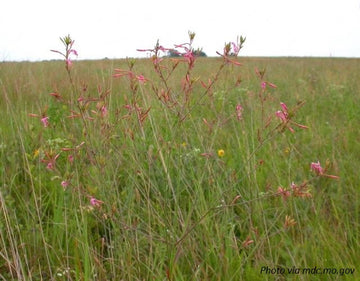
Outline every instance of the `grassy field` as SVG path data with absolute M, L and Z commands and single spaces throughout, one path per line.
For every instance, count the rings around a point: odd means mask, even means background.
M 126 60 L 75 61 L 68 76 L 63 61 L 0 63 L 0 280 L 262 280 L 360 280 L 360 179 L 357 171 L 360 166 L 360 61 L 356 59 L 318 58 L 237 58 L 243 65 L 223 64 L 223 58 L 198 58 L 190 72 L 186 62 L 163 59 L 160 71 L 156 72 L 150 59 Z M 319 160 L 323 170 L 309 167 Z M 280 105 L 281 101 L 287 105 L 288 112 Z M 279 111 L 284 120 L 275 114 Z M 298 127 L 294 122 L 309 128 Z

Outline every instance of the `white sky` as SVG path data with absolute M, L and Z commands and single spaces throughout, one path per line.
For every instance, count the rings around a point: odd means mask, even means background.
M 105 0 L 98 1 L 66 0 L 55 1 L 49 0 L 2 0 L 0 22 L 0 60 L 35 60 L 58 59 L 58 55 L 49 51 L 51 49 L 62 49 L 59 38 L 68 34 L 76 41 L 74 47 L 79 53 L 78 59 L 91 59 L 131 57 L 145 56 L 146 54 L 137 52 L 136 48 L 152 48 L 158 39 L 165 48 L 188 41 L 188 30 L 196 32 L 194 47 L 202 47 L 208 56 L 214 56 L 216 51 L 221 51 L 225 42 L 234 41 L 238 35 L 247 36 L 247 41 L 240 55 L 247 56 L 321 56 L 360 57 L 360 0 L 239 0 L 205 1 L 187 0 L 175 1 L 155 0 L 151 1 L 141 0 L 129 0 L 125 1 Z

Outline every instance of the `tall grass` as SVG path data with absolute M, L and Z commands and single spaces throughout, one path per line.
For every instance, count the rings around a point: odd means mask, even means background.
M 208 77 L 214 78 L 224 58 L 198 58 L 191 72 L 192 82 L 189 101 L 185 96 L 187 63 L 180 63 L 165 83 L 154 70 L 151 60 L 111 60 L 75 62 L 71 70 L 71 83 L 61 61 L 31 63 L 0 63 L 1 108 L 0 115 L 1 152 L 0 227 L 0 280 L 289 280 L 325 280 L 323 275 L 292 274 L 282 275 L 261 273 L 261 267 L 278 268 L 356 268 L 355 273 L 347 275 L 327 274 L 327 280 L 353 280 L 359 277 L 359 178 L 357 174 L 360 135 L 357 129 L 359 122 L 359 61 L 355 59 L 245 58 L 237 59 L 244 65 L 227 64 L 219 73 L 213 87 L 207 89 L 199 81 L 209 85 Z M 304 101 L 305 105 L 296 111 L 293 120 L 310 127 L 306 131 L 293 126 L 295 133 L 290 132 L 275 115 L 283 101 L 292 109 Z M 290 191 L 292 181 L 298 186 L 305 182 L 312 197 L 286 196 L 278 188 Z M 338 180 L 314 174 L 310 169 L 310 163 L 319 160 L 330 174 L 339 175 Z M 115 69 L 128 70 L 149 80 L 143 84 L 129 74 L 114 79 Z M 276 84 L 277 88 L 266 87 L 264 91 L 254 68 L 267 70 L 262 80 Z M 165 58 L 161 64 L 171 70 L 175 62 Z M 237 118 L 236 107 L 239 103 L 243 108 L 241 119 Z M 44 127 L 40 119 L 48 115 L 49 126 Z M 56 98 L 48 93 L 57 93 L 62 97 Z

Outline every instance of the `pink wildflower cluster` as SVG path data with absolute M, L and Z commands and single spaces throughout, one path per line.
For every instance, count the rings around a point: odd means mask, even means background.
M 232 53 L 230 55 L 234 56 L 238 56 L 238 55 L 240 51 L 243 47 L 244 42 L 245 44 L 246 38 L 247 37 L 245 37 L 239 36 L 241 37 L 237 37 L 237 41 L 235 42 L 231 42 L 232 48 Z
M 165 54 L 171 49 L 166 48 L 159 44 L 159 42 L 158 40 L 154 48 L 152 49 L 137 49 L 137 51 L 142 52 L 149 52 L 151 55 L 151 59 L 153 63 L 154 68 L 157 73 L 161 73 L 161 69 L 160 64 L 163 59 L 161 56 L 162 56 L 162 53 Z
M 315 175 L 322 175 L 323 173 L 323 167 L 322 169 L 321 165 L 319 161 L 317 162 L 312 162 L 310 166 L 312 171 L 313 171 L 317 174 Z
M 188 63 L 189 69 L 192 69 L 194 66 L 196 58 L 195 53 L 191 45 L 191 43 L 182 43 L 184 44 L 175 45 L 175 48 L 182 49 L 183 49 L 183 52 L 177 51 L 175 51 L 176 53 L 184 58 L 184 61 Z
M 56 168 L 56 162 L 60 155 L 60 153 L 56 154 L 50 151 L 51 152 L 45 152 L 45 157 L 40 161 L 46 164 L 46 168 L 50 171 L 54 171 Z M 74 148 L 62 148 L 61 151 L 65 152 L 72 151 L 76 151 L 80 149 L 80 147 L 86 142 L 82 142 L 82 143 Z M 75 155 L 71 154 L 67 157 L 68 162 L 71 164 L 74 162 L 74 156 Z M 63 182 L 62 181 L 62 186 L 65 187 L 66 182 L 67 181 Z
M 307 198 L 312 197 L 310 190 L 308 186 L 308 181 L 304 181 L 303 183 L 299 185 L 292 182 L 290 186 L 292 188 L 289 190 L 280 186 L 277 190 L 277 194 L 282 196 L 282 197 L 285 201 L 289 196 Z M 328 177 L 329 178 L 335 179 L 339 179 L 339 177 L 334 175 L 329 175 L 324 172 L 326 172 L 326 168 L 324 169 L 321 165 L 319 161 L 317 162 L 312 162 L 310 165 L 311 170 L 318 176 Z
M 281 195 L 284 200 L 291 196 L 296 197 L 307 198 L 312 197 L 310 190 L 308 186 L 308 182 L 306 181 L 299 185 L 298 185 L 293 182 L 291 183 L 290 187 L 291 189 L 289 190 L 285 188 L 281 187 L 278 187 L 277 192 L 278 195 Z
M 239 36 L 241 37 L 237 37 L 237 41 L 235 42 L 226 43 L 224 47 L 222 56 L 229 57 L 227 56 L 232 56 L 237 57 L 241 49 L 242 49 L 246 39 L 245 37 Z
M 292 115 L 289 113 L 288 108 L 286 104 L 281 102 L 280 104 L 282 109 L 283 110 L 280 110 L 275 113 L 277 117 L 281 119 L 283 126 L 283 128 L 287 128 L 293 133 L 295 132 L 293 128 L 289 126 L 292 124 L 300 128 L 304 129 L 308 129 L 308 127 L 304 125 L 299 124 L 291 120 Z
M 183 57 L 185 62 L 187 62 L 189 70 L 190 69 L 192 69 L 194 65 L 196 59 L 196 55 L 194 55 L 198 52 L 196 51 L 192 48 L 192 43 L 195 37 L 195 33 L 190 31 L 188 32 L 189 38 L 189 42 L 180 44 L 175 44 L 174 47 L 176 48 L 166 48 L 159 44 L 159 40 L 153 49 L 137 49 L 137 51 L 144 52 L 148 52 L 153 55 L 151 57 L 156 71 L 159 73 L 161 72 L 160 62 L 164 59 L 161 58 L 162 53 L 166 55 L 168 55 L 168 53 L 172 53 L 177 55 Z M 177 50 L 177 49 L 181 49 L 182 50 Z M 177 65 L 176 63 L 175 68 Z
M 196 34 L 193 32 L 189 31 L 188 33 L 189 37 L 189 42 L 187 43 L 178 44 L 174 45 L 175 47 L 175 49 L 182 49 L 182 52 L 175 50 L 171 50 L 174 52 L 183 57 L 185 62 L 187 62 L 188 66 L 188 69 L 192 69 L 194 66 L 196 58 L 196 53 L 200 53 L 200 50 L 195 51 L 193 47 L 192 48 L 192 44 Z
M 322 176 L 334 179 L 339 179 L 339 177 L 334 175 L 330 175 L 325 173 L 327 171 L 321 165 L 319 161 L 317 162 L 312 162 L 310 166 L 311 170 L 318 176 Z
M 239 37 L 238 37 L 236 42 L 232 42 L 226 43 L 223 49 L 223 53 L 217 52 L 216 53 L 222 57 L 223 57 L 226 62 L 229 63 L 236 65 L 242 65 L 242 64 L 234 60 L 232 60 L 228 57 L 237 57 L 241 49 L 242 49 L 246 39 L 246 38 L 241 36 Z

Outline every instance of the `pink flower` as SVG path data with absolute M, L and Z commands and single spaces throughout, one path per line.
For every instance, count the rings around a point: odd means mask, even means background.
M 236 110 L 237 120 L 240 120 L 238 121 L 242 120 L 242 116 L 243 108 L 239 103 L 236 107 Z
M 241 48 L 240 45 L 239 45 L 234 42 L 231 43 L 233 47 L 233 55 L 237 56 Z
M 323 175 L 323 168 L 321 166 L 319 160 L 318 162 L 314 163 L 316 162 L 312 162 L 310 166 L 312 171 L 313 171 L 317 174 L 315 175 Z
M 90 200 L 90 204 L 94 207 L 100 208 L 101 206 L 104 202 L 97 199 L 93 197 L 91 197 Z
M 330 178 L 335 179 L 339 179 L 339 176 L 332 175 L 326 174 L 325 173 L 326 171 L 327 170 L 322 168 L 319 161 L 317 162 L 312 162 L 310 166 L 311 170 L 314 171 L 317 176 L 321 176 Z
M 46 169 L 47 168 L 49 170 L 54 170 L 55 168 L 56 161 L 57 159 L 60 155 L 61 154 L 58 154 L 53 157 L 49 155 L 50 154 L 46 152 L 45 154 L 46 154 L 47 159 L 42 159 L 41 161 L 45 163 L 47 163 Z
M 181 44 L 174 44 L 174 47 L 177 48 L 188 48 L 186 46 L 190 45 L 188 44 L 190 43 L 183 43 Z
M 136 75 L 131 71 L 119 69 L 115 69 L 115 72 L 118 72 L 114 74 L 113 75 L 114 78 L 120 77 L 127 76 L 131 79 L 137 78 L 135 79 L 139 80 L 137 81 L 143 84 L 147 81 L 149 80 L 142 75 Z M 154 64 L 156 64 L 155 61 Z
M 76 50 L 72 49 L 70 50 L 69 50 L 68 54 L 70 55 L 72 53 L 77 56 L 78 56 L 78 54 Z
M 118 73 L 114 74 L 113 75 L 114 78 L 126 76 L 133 77 L 134 74 L 130 71 L 121 69 L 116 68 L 118 69 L 113 70 Z
M 69 181 L 65 181 L 65 180 L 61 182 L 61 186 L 65 189 L 67 189 L 65 188 L 69 186 Z
M 278 111 L 275 113 L 277 117 L 281 119 L 283 123 L 284 121 L 284 124 L 287 120 L 287 114 L 284 112 L 282 111 Z
M 284 128 L 286 127 L 293 133 L 296 131 L 288 124 L 292 124 L 298 127 L 303 129 L 307 129 L 308 127 L 304 125 L 299 124 L 291 120 L 291 118 L 289 114 L 287 105 L 286 104 L 281 102 L 280 105 L 282 109 L 281 111 L 277 111 L 275 114 L 277 117 L 281 119 Z
M 261 82 L 261 87 L 264 91 L 266 87 L 266 82 Z
M 137 75 L 136 77 L 138 81 L 142 84 L 145 84 L 146 80 L 147 81 L 149 80 L 147 79 L 142 75 Z
M 239 62 L 238 62 L 235 60 L 233 60 L 229 59 L 227 50 L 226 49 L 225 47 L 224 49 L 224 54 L 221 54 L 221 53 L 217 51 L 216 53 L 222 57 L 223 57 L 224 61 L 227 63 L 229 63 L 237 66 L 241 66 L 243 64 Z
M 41 117 L 41 121 L 43 125 L 45 128 L 49 126 L 49 120 L 48 122 L 49 119 L 50 118 L 46 116 L 42 118 Z
M 68 69 L 72 66 L 72 62 L 69 58 L 65 60 L 67 69 Z
M 158 48 L 158 50 L 163 51 L 161 52 L 166 52 L 170 49 L 163 47 L 161 44 Z
M 70 48 L 67 52 L 65 56 L 66 68 L 69 70 L 70 69 L 72 65 L 72 61 L 70 57 L 72 53 L 73 54 L 77 56 L 78 56 L 78 54 L 76 50 Z M 72 41 L 71 45 L 72 47 L 72 45 L 74 41 Z
M 266 81 L 262 81 L 261 83 L 261 87 L 264 91 L 268 85 L 270 87 L 272 88 L 276 88 L 278 87 L 274 84 L 270 82 Z M 262 78 L 261 74 L 259 73 L 258 76 L 260 76 Z M 258 71 L 257 69 L 257 72 L 260 72 Z
M 308 182 L 306 181 L 305 180 L 302 184 L 298 185 L 293 182 L 291 183 L 291 187 L 294 198 L 295 197 L 309 198 L 312 197 L 310 190 L 308 186 Z
M 278 195 L 279 193 L 282 197 L 284 201 L 285 200 L 289 197 L 290 197 L 291 193 L 287 190 L 281 187 L 278 187 Z
M 41 115 L 30 113 L 27 115 L 31 117 L 39 118 L 42 124 L 45 128 L 49 126 L 50 125 L 49 121 L 49 117 L 47 116 L 46 115 L 46 108 L 42 113 Z
M 288 109 L 286 105 L 286 104 L 281 102 L 280 104 L 283 110 L 283 111 L 286 115 L 287 117 L 288 113 Z
M 100 110 L 101 112 L 101 117 L 106 117 L 108 115 L 108 111 L 106 106 L 104 106 L 106 105 L 102 106 Z
M 195 58 L 194 54 L 191 49 L 185 48 L 186 53 L 184 54 L 183 55 L 183 56 L 187 61 L 190 69 L 193 68 L 195 61 L 196 58 Z
M 61 99 L 61 95 L 59 93 L 53 92 L 54 93 L 50 93 L 48 94 L 54 97 L 58 100 Z

